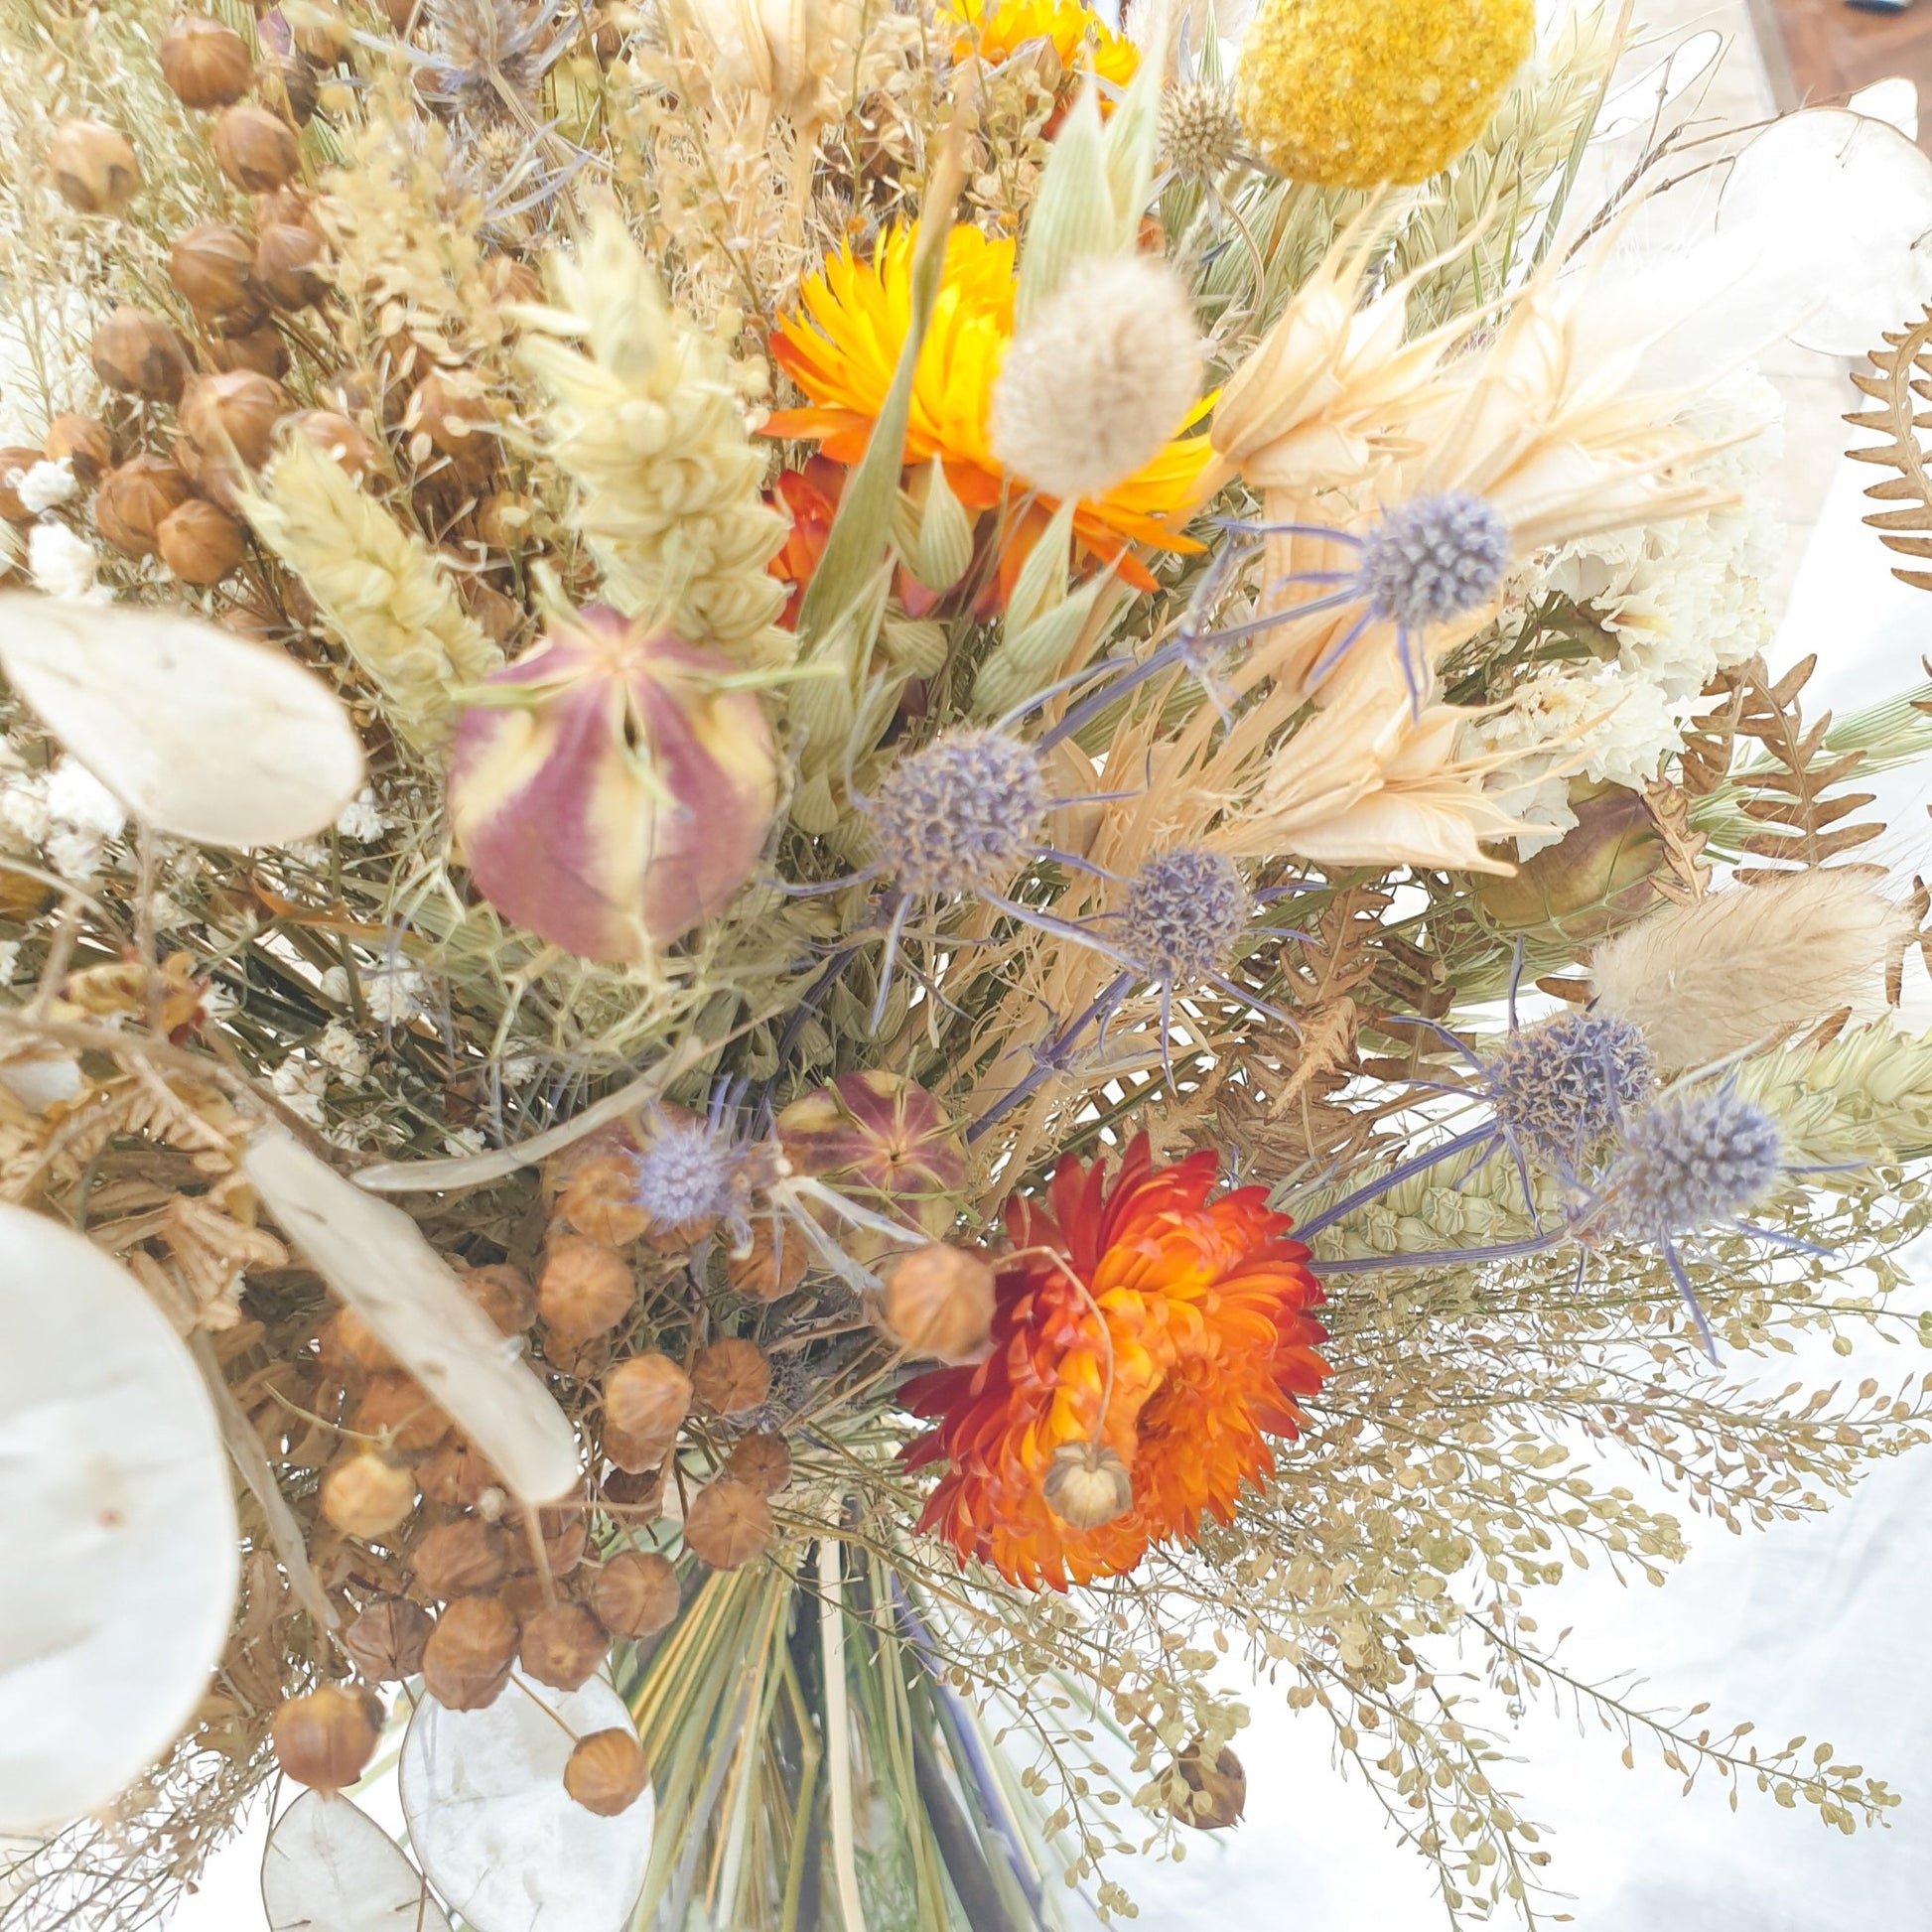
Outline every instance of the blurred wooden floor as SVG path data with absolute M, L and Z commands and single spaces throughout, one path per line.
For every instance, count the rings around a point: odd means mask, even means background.
M 1749 0 L 1767 71 L 1781 107 L 1833 100 L 1887 76 L 1901 74 L 1916 81 L 1923 102 L 1932 109 L 1932 0 L 1920 0 L 1896 13 L 1867 12 L 1848 6 L 1844 0 Z M 1932 113 L 1921 128 L 1921 141 L 1932 151 Z

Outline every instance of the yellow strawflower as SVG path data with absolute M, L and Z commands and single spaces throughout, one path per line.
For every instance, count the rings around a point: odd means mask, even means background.
M 1361 188 L 1421 182 L 1441 171 L 1473 143 L 1533 44 L 1536 0 L 1262 0 L 1243 46 L 1237 81 L 1237 107 L 1251 144 L 1265 161 L 1292 180 L 1324 186 Z

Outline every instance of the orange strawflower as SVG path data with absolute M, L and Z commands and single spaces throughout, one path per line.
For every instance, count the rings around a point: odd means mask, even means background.
M 1273 1471 L 1270 1437 L 1295 1438 L 1302 1418 L 1296 1397 L 1317 1391 L 1328 1369 L 1314 1349 L 1326 1333 L 1307 1311 L 1321 1299 L 1303 1245 L 1287 1238 L 1288 1218 L 1269 1209 L 1259 1186 L 1213 1198 L 1218 1161 L 1208 1150 L 1157 1172 L 1144 1136 L 1132 1143 L 1110 1186 L 1103 1167 L 1063 1161 L 1050 1185 L 1048 1210 L 1018 1200 L 1008 1210 L 1016 1251 L 1000 1264 L 991 1356 L 981 1365 L 920 1375 L 901 1394 L 908 1409 L 938 1425 L 905 1451 L 907 1465 L 946 1464 L 920 1520 L 965 1555 L 980 1557 L 1017 1585 L 1063 1587 L 1133 1570 L 1152 1546 L 1192 1539 L 1204 1514 L 1228 1522 L 1240 1487 Z M 1057 1453 L 1093 1444 L 1119 1459 L 1131 1484 L 1131 1504 L 1113 1520 L 1080 1530 L 1050 1507 L 1045 1489 Z
M 888 231 L 869 262 L 842 248 L 801 286 L 802 310 L 782 318 L 770 344 L 773 359 L 811 400 L 811 407 L 773 411 L 762 426 L 766 436 L 816 441 L 827 458 L 846 467 L 859 462 L 884 403 L 909 324 L 911 262 L 917 227 L 903 224 Z M 990 421 L 994 385 L 1014 330 L 1015 242 L 962 224 L 949 235 L 940 293 L 916 369 L 903 460 L 909 466 L 940 459 L 950 487 L 969 512 L 983 513 L 1026 491 L 1026 480 L 1007 478 L 992 448 Z M 1143 591 L 1156 588 L 1143 567 L 1126 552 L 1133 542 L 1181 553 L 1200 549 L 1170 523 L 1195 505 L 1211 450 L 1205 435 L 1173 439 L 1140 472 L 1075 511 L 1073 528 L 1080 545 Z M 1056 504 L 1038 497 L 1000 534 L 1001 599 Z M 1179 428 L 1188 428 L 1207 412 L 1213 397 L 1203 398 Z
M 941 10 L 963 27 L 953 46 L 957 59 L 975 52 L 990 66 L 999 67 L 1030 42 L 1049 42 L 1068 74 L 1090 74 L 1124 89 L 1138 70 L 1140 52 L 1131 40 L 1112 29 L 1094 10 L 1078 0 L 945 0 Z

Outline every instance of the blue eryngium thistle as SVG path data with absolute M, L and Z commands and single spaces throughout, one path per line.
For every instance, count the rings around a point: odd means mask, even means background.
M 1771 1188 L 1783 1169 L 1782 1143 L 1778 1127 L 1768 1114 L 1727 1086 L 1665 1096 L 1626 1131 L 1621 1156 L 1608 1176 L 1602 1213 L 1606 1226 L 1631 1238 L 1660 1240 L 1721 1225 L 1732 1225 Z
M 1038 849 L 1038 832 L 1050 801 L 1036 753 L 1021 741 L 999 730 L 967 729 L 948 733 L 894 764 L 868 806 L 881 872 L 903 893 L 920 897 L 1002 889 Z
M 723 1217 L 735 1207 L 733 1184 L 739 1164 L 729 1138 L 706 1123 L 666 1120 L 634 1159 L 633 1199 L 661 1227 L 674 1228 Z
M 1416 632 L 1479 611 L 1497 591 L 1512 557 L 1509 528 L 1498 512 L 1480 497 L 1460 491 L 1423 496 L 1386 513 L 1362 538 L 1359 581 L 1371 617 Z
M 1199 847 L 1181 847 L 1150 858 L 1130 881 L 1118 937 L 1121 950 L 1157 980 L 1171 984 L 1190 984 L 1222 972 L 1251 915 L 1252 896 L 1231 859 Z
M 1513 1029 L 1481 1065 L 1484 1082 L 1501 1134 L 1544 1164 L 1561 1172 L 1580 1170 L 1587 1155 L 1639 1108 L 1654 1084 L 1654 1062 L 1637 1027 L 1611 1014 L 1587 1011 L 1564 1013 L 1530 1026 Z

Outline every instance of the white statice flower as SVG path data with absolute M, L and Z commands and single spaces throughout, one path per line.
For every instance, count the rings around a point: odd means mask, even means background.
M 35 523 L 28 535 L 28 565 L 35 588 L 48 596 L 66 601 L 98 603 L 111 601 L 112 592 L 97 583 L 100 556 L 93 546 L 63 524 L 56 522 Z
M 1708 444 L 1725 445 L 1690 468 L 1692 479 L 1725 491 L 1730 500 L 1700 514 L 1579 540 L 1540 560 L 1512 589 L 1530 603 L 1555 593 L 1593 610 L 1616 644 L 1622 669 L 1651 682 L 1669 699 L 1693 699 L 1717 670 L 1743 662 L 1764 648 L 1772 631 L 1763 583 L 1777 568 L 1782 532 L 1766 482 L 1782 448 L 1782 401 L 1773 385 L 1748 367 L 1720 382 L 1682 413 L 1677 423 Z
M 359 1081 L 367 1074 L 370 1064 L 369 1053 L 352 1033 L 339 1022 L 331 1021 L 316 1043 L 315 1050 L 320 1059 L 349 1081 Z
M 324 970 L 318 982 L 318 990 L 322 997 L 333 1005 L 341 1006 L 348 1004 L 350 992 L 349 978 L 345 969 L 340 966 L 332 966 Z
M 518 1088 L 533 1079 L 539 1070 L 539 1061 L 535 1055 L 523 1054 L 506 1057 L 499 1064 L 499 1075 L 501 1083 L 505 1088 Z
M 318 839 L 306 839 L 292 842 L 278 849 L 282 854 L 296 865 L 312 873 L 325 873 L 330 870 L 331 860 L 328 848 Z
M 68 458 L 55 461 L 41 460 L 19 476 L 13 486 L 24 508 L 35 516 L 70 500 L 79 488 Z
M 47 799 L 47 774 L 16 765 L 0 776 L 0 843 L 15 852 L 38 850 L 44 843 L 52 826 Z
M 482 1133 L 473 1128 L 458 1129 L 446 1136 L 444 1145 L 449 1154 L 458 1158 L 467 1158 L 483 1153 L 486 1145 Z
M 320 1123 L 323 1117 L 322 1099 L 329 1076 L 329 1069 L 319 1061 L 310 1060 L 301 1049 L 286 1056 L 270 1073 L 270 1088 L 295 1115 L 312 1123 Z
M 384 966 L 364 976 L 361 989 L 371 1018 L 379 1025 L 391 1027 L 405 1023 L 426 1009 L 427 982 L 421 972 L 401 966 Z
M 336 823 L 337 834 L 358 843 L 370 843 L 380 838 L 389 828 L 390 821 L 380 812 L 372 788 L 365 787 L 343 810 Z
M 1543 830 L 1517 838 L 1518 857 L 1526 859 L 1557 841 L 1578 822 L 1567 795 L 1574 776 L 1640 789 L 1657 775 L 1660 761 L 1683 746 L 1680 709 L 1649 679 L 1608 663 L 1551 667 L 1524 682 L 1504 705 L 1463 728 L 1459 756 L 1516 754 L 1490 772 L 1485 789 L 1507 795 L 1510 810 Z

